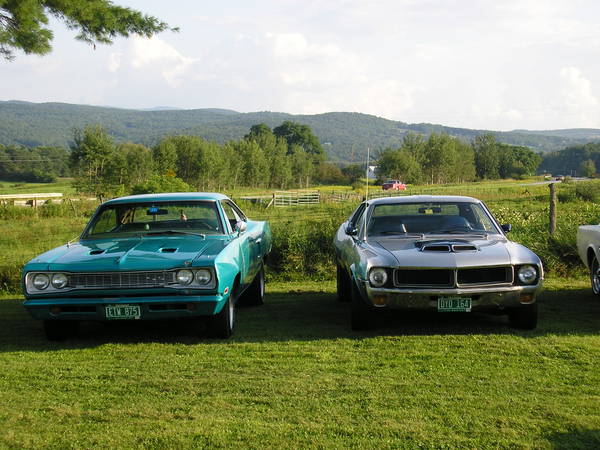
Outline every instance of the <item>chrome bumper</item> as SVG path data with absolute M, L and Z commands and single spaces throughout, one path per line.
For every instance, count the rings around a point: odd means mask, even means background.
M 360 289 L 366 302 L 375 307 L 395 309 L 406 309 L 437 310 L 438 298 L 452 296 L 471 297 L 472 310 L 483 309 L 503 309 L 535 303 L 536 297 L 542 286 L 542 280 L 535 286 L 516 286 L 440 289 L 431 289 L 373 288 L 366 282 L 360 283 Z

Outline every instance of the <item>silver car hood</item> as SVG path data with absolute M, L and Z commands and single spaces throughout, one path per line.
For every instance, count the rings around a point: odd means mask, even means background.
M 394 256 L 399 266 L 412 267 L 445 268 L 491 266 L 502 266 L 511 264 L 510 250 L 506 247 L 509 242 L 505 237 L 499 235 L 486 238 L 478 237 L 474 239 L 462 237 L 439 237 L 422 239 L 388 238 L 370 239 L 369 243 L 374 247 L 386 250 Z M 426 250 L 430 247 L 443 247 L 447 244 L 450 249 L 454 248 L 457 250 L 441 251 Z M 475 248 L 462 250 L 471 246 Z

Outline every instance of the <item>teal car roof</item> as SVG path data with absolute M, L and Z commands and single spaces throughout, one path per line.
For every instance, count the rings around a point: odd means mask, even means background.
M 195 192 L 180 192 L 178 193 L 166 193 L 150 194 L 134 195 L 112 199 L 104 203 L 105 205 L 112 204 L 126 203 L 145 202 L 176 201 L 210 200 L 216 201 L 230 199 L 226 196 L 219 193 Z

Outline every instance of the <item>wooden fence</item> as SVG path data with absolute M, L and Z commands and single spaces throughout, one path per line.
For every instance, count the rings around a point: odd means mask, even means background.
M 320 203 L 320 193 L 317 191 L 278 191 L 273 194 L 273 204 L 275 207 L 292 206 L 300 206 Z

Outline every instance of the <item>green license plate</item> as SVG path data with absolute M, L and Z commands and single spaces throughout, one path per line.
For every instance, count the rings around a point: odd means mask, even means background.
M 438 312 L 471 312 L 471 308 L 472 304 L 470 297 L 453 297 L 438 297 Z
M 140 319 L 141 314 L 140 305 L 107 305 L 105 308 L 105 314 L 107 319 Z

